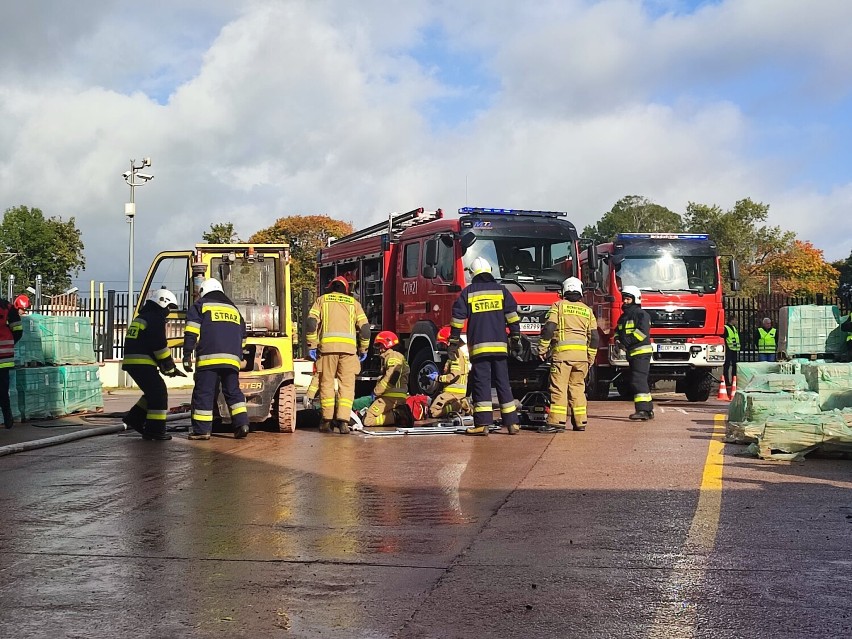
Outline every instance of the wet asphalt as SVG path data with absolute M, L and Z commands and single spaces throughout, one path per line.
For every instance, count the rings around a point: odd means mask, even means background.
M 746 454 L 744 446 L 721 444 L 723 403 L 690 404 L 673 395 L 659 398 L 655 421 L 637 424 L 625 420 L 631 404 L 616 400 L 591 403 L 589 431 L 554 435 L 524 431 L 512 437 L 502 432 L 483 437 L 448 435 L 382 437 L 323 435 L 313 428 L 286 434 L 256 431 L 243 441 L 221 432 L 208 441 L 190 441 L 180 432 L 169 442 L 146 442 L 134 433 L 99 436 L 0 458 L 0 637 L 351 637 L 355 638 L 538 637 L 852 637 L 852 467 L 849 460 L 816 457 L 800 463 L 761 461 Z M 60 427 L 75 429 L 116 422 L 102 417 Z M 107 401 L 107 411 L 136 401 L 129 393 Z M 36 426 L 0 433 L 0 447 Z M 721 491 L 713 479 L 721 470 Z

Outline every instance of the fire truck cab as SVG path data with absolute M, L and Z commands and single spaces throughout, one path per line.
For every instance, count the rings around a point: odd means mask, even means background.
M 442 368 L 443 354 L 437 348 L 436 336 L 439 329 L 450 322 L 452 307 L 460 292 L 471 280 L 467 266 L 478 256 L 486 257 L 492 266 L 494 276 L 512 293 L 518 303 L 522 330 L 528 347 L 521 359 L 510 357 L 510 381 L 519 397 L 528 391 L 547 388 L 548 365 L 540 361 L 535 348 L 544 315 L 561 293 L 561 283 L 566 277 L 579 275 L 577 231 L 561 212 L 466 207 L 459 210 L 459 218 L 445 218 L 441 210 L 427 211 L 422 208 L 389 216 L 388 220 L 335 241 L 319 253 L 318 290 L 322 293 L 331 279 L 341 274 L 350 281 L 352 292 L 362 304 L 374 335 L 381 330 L 392 330 L 400 337 L 411 368 L 410 393 L 435 394 L 438 384 L 429 380 L 429 373 Z M 379 376 L 378 361 L 371 357 L 363 366 L 359 381 L 374 382 Z

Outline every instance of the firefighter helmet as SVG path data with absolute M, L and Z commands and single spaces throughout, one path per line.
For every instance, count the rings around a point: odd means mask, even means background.
M 199 296 L 203 297 L 209 293 L 216 291 L 223 292 L 222 284 L 217 280 L 213 278 L 205 279 L 200 288 L 199 292 Z
M 400 343 L 397 335 L 391 331 L 381 331 L 375 336 L 374 345 L 377 345 L 387 350 L 391 349 Z
M 13 304 L 16 309 L 20 311 L 27 311 L 30 306 L 30 298 L 26 295 L 22 294 L 17 296 L 14 300 Z
M 480 256 L 474 259 L 470 265 L 469 269 L 473 276 L 479 275 L 483 273 L 492 273 L 492 268 L 489 262 L 484 258 Z
M 622 297 L 627 296 L 631 296 L 636 304 L 641 304 L 641 292 L 639 288 L 635 286 L 629 285 L 623 287 L 622 292 L 621 290 Z
M 178 309 L 178 302 L 176 296 L 169 290 L 165 288 L 161 288 L 154 291 L 149 295 L 149 300 L 154 302 L 164 309 Z
M 570 277 L 563 280 L 562 287 L 563 295 L 569 293 L 583 293 L 583 285 L 580 279 L 574 277 Z
M 448 345 L 449 341 L 451 330 L 450 326 L 444 326 L 438 331 L 437 336 L 437 342 L 443 344 Z
M 341 283 L 344 289 L 343 292 L 348 294 L 350 284 L 347 278 L 343 276 L 337 276 L 332 279 L 329 283 L 327 287 L 330 290 L 335 283 Z

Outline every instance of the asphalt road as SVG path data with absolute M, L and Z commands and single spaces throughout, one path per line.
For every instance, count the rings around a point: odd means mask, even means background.
M 134 433 L 101 436 L 0 458 L 0 637 L 335 637 L 354 638 L 673 637 L 852 637 L 852 475 L 849 461 L 814 458 L 801 463 L 766 462 L 744 455 L 745 447 L 723 444 L 723 403 L 692 404 L 662 396 L 655 421 L 637 425 L 626 420 L 631 404 L 615 400 L 591 403 L 588 432 L 546 435 L 525 431 L 513 438 L 502 432 L 482 439 L 453 435 L 386 437 L 323 435 L 312 429 L 286 434 L 258 432 L 241 441 L 224 434 L 196 443 L 179 434 L 170 442 L 145 442 Z

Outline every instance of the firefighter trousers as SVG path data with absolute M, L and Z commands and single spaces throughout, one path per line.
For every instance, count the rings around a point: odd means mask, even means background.
M 364 426 L 388 426 L 396 424 L 396 417 L 393 410 L 400 405 L 406 403 L 406 397 L 397 398 L 393 397 L 377 397 L 372 403 L 368 409 L 364 422 Z
M 320 375 L 319 390 L 323 421 L 329 421 L 334 419 L 349 422 L 355 393 L 355 381 L 361 366 L 358 356 L 354 354 L 334 353 L 336 354 L 322 354 L 317 364 L 317 370 Z M 335 380 L 337 380 L 337 392 L 335 392 Z
M 471 373 L 472 395 L 474 407 L 474 426 L 489 426 L 493 424 L 493 408 L 491 392 L 492 386 L 496 389 L 503 425 L 507 427 L 519 423 L 508 374 L 508 358 L 504 356 L 496 356 L 492 355 L 477 358 L 472 361 Z
M 13 424 L 13 419 L 11 407 L 10 390 L 10 367 L 4 367 L 0 369 L 0 409 L 1 407 L 5 428 L 11 428 Z
M 141 433 L 148 433 L 154 435 L 160 435 L 166 433 L 166 418 L 168 411 L 168 391 L 164 380 L 161 376 L 157 367 L 144 365 L 127 365 L 124 369 L 144 394 L 137 402 L 125 415 L 123 420 L 125 424 Z
M 570 412 L 574 426 L 585 426 L 587 422 L 587 405 L 585 381 L 589 366 L 588 361 L 553 361 L 551 366 L 549 390 L 550 394 L 550 410 L 547 424 L 554 426 L 565 426 Z
M 313 375 L 306 391 L 306 395 L 311 401 L 317 397 L 319 391 L 321 376 L 321 364 L 320 362 L 322 358 L 320 358 L 320 361 L 315 362 Z
M 651 360 L 651 354 L 645 354 L 634 357 L 628 357 L 629 371 L 629 381 L 634 394 L 634 404 L 636 412 L 642 411 L 653 412 L 653 406 L 649 383 L 649 376 Z
M 735 351 L 727 349 L 725 353 L 725 359 L 723 367 L 723 376 L 725 380 L 727 388 L 730 388 L 732 384 L 732 377 L 737 377 L 737 367 L 739 351 Z
M 464 415 L 471 415 L 471 409 L 467 397 L 448 392 L 441 393 L 432 400 L 429 410 L 430 417 L 437 418 L 454 413 L 460 413 Z
M 233 368 L 206 368 L 196 369 L 194 377 L 194 387 L 191 400 L 191 412 L 192 432 L 200 434 L 209 434 L 212 430 L 215 403 L 220 385 L 231 416 L 231 424 L 234 430 L 249 423 L 245 397 L 239 386 L 239 372 Z

